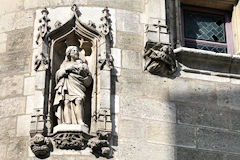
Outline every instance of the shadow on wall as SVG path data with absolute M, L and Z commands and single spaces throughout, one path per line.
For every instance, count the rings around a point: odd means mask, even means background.
M 169 102 L 175 104 L 176 108 L 176 124 L 166 124 L 166 125 L 158 129 L 164 130 L 166 131 L 160 131 L 163 137 L 168 137 L 163 139 L 163 143 L 176 146 L 174 149 L 175 151 L 177 160 L 197 160 L 210 159 L 229 160 L 233 158 L 240 159 L 240 144 L 238 140 L 240 137 L 239 130 L 240 132 L 240 125 L 239 121 L 240 113 L 239 98 L 240 90 L 240 86 L 228 83 L 205 81 L 190 79 L 177 78 L 172 83 L 169 89 Z M 173 134 L 176 136 L 166 135 L 168 134 Z
M 119 95 L 120 99 L 120 111 L 118 139 L 119 159 L 140 159 L 163 160 L 221 160 L 240 159 L 239 153 L 240 149 L 238 140 L 240 137 L 240 110 L 239 101 L 240 88 L 238 85 L 227 82 L 227 78 L 216 78 L 216 81 L 210 81 L 186 78 L 179 78 L 171 79 L 150 74 L 146 72 L 134 72 L 122 69 L 121 76 L 115 78 L 114 83 L 115 89 L 113 94 Z M 194 76 L 201 76 L 196 74 Z

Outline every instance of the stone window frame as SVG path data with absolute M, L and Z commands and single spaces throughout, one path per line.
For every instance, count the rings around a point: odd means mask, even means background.
M 230 13 L 226 11 L 222 10 L 215 9 L 209 8 L 200 7 L 185 5 L 182 4 L 180 9 L 181 13 L 180 17 L 181 19 L 181 24 L 182 24 L 180 29 L 181 31 L 181 45 L 185 47 L 185 43 L 186 39 L 188 41 L 195 42 L 198 44 L 208 45 L 213 46 L 223 46 L 224 43 L 227 48 L 227 54 L 234 54 L 233 39 L 232 30 L 232 26 L 230 17 Z M 184 23 L 184 10 L 196 12 L 200 12 L 202 13 L 219 15 L 224 16 L 225 20 L 225 29 L 226 43 L 214 42 L 204 40 L 200 40 L 194 39 L 185 38 L 184 32 L 185 28 Z

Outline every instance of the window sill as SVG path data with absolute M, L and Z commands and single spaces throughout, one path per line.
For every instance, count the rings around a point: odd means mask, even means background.
M 233 78 L 240 79 L 240 55 L 232 55 L 224 53 L 217 53 L 215 52 L 196 49 L 183 47 L 182 47 L 175 49 L 174 52 L 176 55 L 176 60 L 180 63 L 181 71 L 192 73 L 200 74 L 217 76 L 222 77 Z

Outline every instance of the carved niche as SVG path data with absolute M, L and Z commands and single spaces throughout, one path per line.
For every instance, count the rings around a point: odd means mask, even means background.
M 108 8 L 103 9 L 102 13 L 103 15 L 100 19 L 101 23 L 97 29 L 96 25 L 90 20 L 88 24 L 81 22 L 81 13 L 75 3 L 71 8 L 73 15 L 66 23 L 56 20 L 54 29 L 50 30 L 49 22 L 52 20 L 48 18 L 49 11 L 45 8 L 42 12 L 42 17 L 39 21 L 39 25 L 36 43 L 40 49 L 35 60 L 35 72 L 44 74 L 43 105 L 36 109 L 36 111 L 32 116 L 30 136 L 31 134 L 31 148 L 34 154 L 38 157 L 47 157 L 54 148 L 73 150 L 83 150 L 89 147 L 94 155 L 98 156 L 111 157 L 111 148 L 109 144 L 112 133 L 112 125 L 110 109 L 110 92 L 111 88 L 110 84 L 111 76 L 110 72 L 113 66 L 113 59 L 111 55 L 112 39 L 110 14 Z

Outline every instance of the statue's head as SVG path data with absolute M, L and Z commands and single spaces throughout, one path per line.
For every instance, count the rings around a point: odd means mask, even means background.
M 80 59 L 79 58 L 79 51 L 77 46 L 68 46 L 66 50 L 66 59 L 67 61 L 71 61 L 71 59 L 76 60 Z

